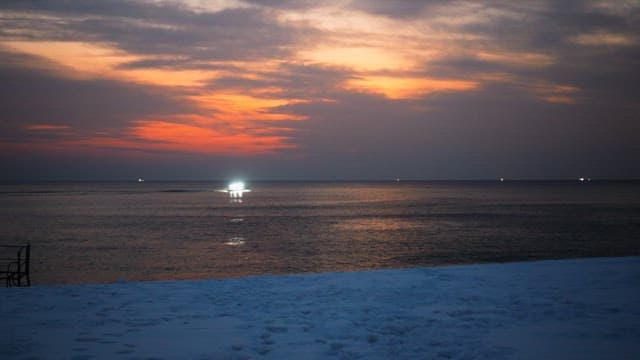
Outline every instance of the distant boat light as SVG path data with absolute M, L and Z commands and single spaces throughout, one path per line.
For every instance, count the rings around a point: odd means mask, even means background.
M 252 191 L 251 190 L 246 188 L 245 183 L 241 181 L 234 181 L 229 184 L 226 189 L 222 190 L 217 190 L 228 193 L 230 197 L 234 199 L 238 199 L 242 198 L 243 193 Z
M 228 189 L 230 191 L 243 191 L 245 190 L 245 186 L 244 182 L 240 181 L 236 181 L 229 184 Z

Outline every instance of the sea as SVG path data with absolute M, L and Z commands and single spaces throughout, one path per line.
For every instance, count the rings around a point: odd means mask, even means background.
M 160 280 L 222 278 L 259 275 L 354 271 L 373 269 L 568 258 L 640 255 L 640 182 L 634 181 L 398 181 L 374 182 L 246 182 L 250 190 L 237 199 L 222 191 L 228 184 L 221 182 L 44 182 L 0 183 L 0 244 L 31 244 L 31 281 L 38 285 Z

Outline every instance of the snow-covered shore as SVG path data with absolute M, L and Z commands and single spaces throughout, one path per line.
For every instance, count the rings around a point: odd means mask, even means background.
M 260 359 L 336 358 L 391 359 L 462 359 L 635 359 L 640 358 L 640 257 L 627 257 L 427 268 L 283 276 L 266 276 L 220 280 L 148 282 L 0 289 L 0 358 L 71 358 Z

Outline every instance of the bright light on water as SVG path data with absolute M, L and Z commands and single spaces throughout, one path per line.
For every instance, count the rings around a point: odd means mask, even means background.
M 229 184 L 228 189 L 230 191 L 243 191 L 245 190 L 245 186 L 244 182 L 240 181 L 236 181 Z
M 245 192 L 249 192 L 250 190 L 246 188 L 244 182 L 240 181 L 234 181 L 229 184 L 227 190 L 231 198 L 237 199 L 242 198 L 243 193 Z

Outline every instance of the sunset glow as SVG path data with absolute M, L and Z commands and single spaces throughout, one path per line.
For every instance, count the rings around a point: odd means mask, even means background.
M 292 147 L 284 142 L 287 138 L 276 136 L 257 136 L 247 133 L 218 132 L 211 129 L 182 124 L 159 121 L 139 121 L 137 126 L 132 129 L 132 135 L 148 147 L 158 149 L 169 149 L 175 151 L 197 152 L 207 154 L 233 153 L 242 154 L 263 153 Z
M 478 87 L 478 83 L 470 81 L 458 80 L 418 78 L 408 78 L 380 77 L 375 76 L 352 80 L 347 83 L 347 88 L 357 89 L 364 91 L 379 92 L 391 99 L 418 98 L 434 92 L 459 91 L 466 91 L 474 89 Z
M 523 137 L 504 144 L 505 148 L 532 141 L 530 124 L 521 116 L 535 110 L 542 119 L 585 114 L 612 117 L 626 123 L 614 127 L 631 147 L 629 118 L 638 101 L 631 101 L 633 77 L 629 75 L 637 63 L 633 56 L 640 45 L 636 15 L 639 6 L 620 3 L 580 2 L 572 10 L 560 11 L 554 2 L 525 1 L 511 4 L 472 2 L 396 2 L 373 1 L 265 4 L 246 0 L 182 3 L 129 0 L 114 8 L 75 0 L 38 3 L 6 3 L 0 6 L 0 48 L 4 90 L 1 149 L 29 148 L 46 154 L 46 149 L 74 153 L 111 150 L 119 154 L 147 152 L 151 157 L 163 152 L 203 156 L 257 158 L 268 155 L 275 165 L 281 160 L 305 174 L 295 159 L 316 158 L 328 167 L 339 154 L 374 154 L 386 149 L 400 149 L 399 158 L 427 152 L 435 164 L 452 163 L 446 157 L 464 157 L 468 150 L 495 159 L 494 143 L 486 137 L 467 138 L 468 115 L 457 111 L 471 105 L 479 119 L 475 133 L 494 128 L 500 119 L 503 132 Z M 598 137 L 608 131 L 594 126 L 585 141 L 597 143 Z M 542 144 L 518 147 L 532 158 Z M 593 125 L 600 122 L 583 117 L 579 120 Z M 557 132 L 571 137 L 571 128 Z

